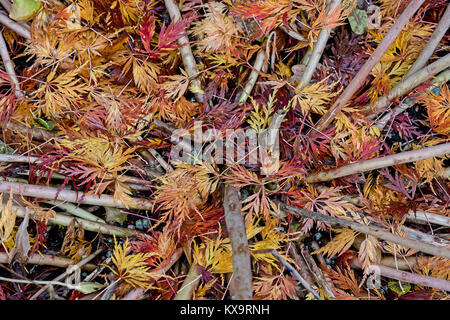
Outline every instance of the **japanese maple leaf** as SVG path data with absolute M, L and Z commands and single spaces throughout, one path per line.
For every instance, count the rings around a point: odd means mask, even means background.
M 136 33 L 140 36 L 142 45 L 144 46 L 146 52 L 148 53 L 152 51 L 151 47 L 150 46 L 150 42 L 154 34 L 155 30 L 155 18 L 152 16 L 147 16 L 141 24 L 139 30 L 136 30 Z

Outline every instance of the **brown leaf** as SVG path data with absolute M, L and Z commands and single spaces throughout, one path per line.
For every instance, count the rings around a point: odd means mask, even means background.
M 28 258 L 28 254 L 30 250 L 30 243 L 28 230 L 27 230 L 29 222 L 29 213 L 27 212 L 23 220 L 18 229 L 15 240 L 14 246 L 10 255 L 9 260 L 9 264 L 14 260 L 20 263 L 25 264 Z

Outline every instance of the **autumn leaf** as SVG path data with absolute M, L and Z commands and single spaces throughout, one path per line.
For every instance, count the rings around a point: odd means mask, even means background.
M 16 210 L 13 209 L 12 204 L 12 196 L 11 194 L 6 204 L 3 201 L 3 194 L 0 194 L 1 213 L 0 224 L 0 240 L 5 251 L 8 252 L 6 249 L 7 243 L 12 240 L 12 233 L 15 225 L 16 219 Z
M 377 264 L 378 263 L 380 258 L 379 251 L 378 242 L 376 238 L 370 235 L 367 235 L 365 240 L 361 243 L 358 256 L 358 259 L 363 269 L 366 270 L 373 264 Z
M 114 239 L 114 247 L 111 260 L 115 267 L 113 268 L 107 265 L 105 266 L 113 272 L 118 279 L 123 281 L 135 288 L 139 287 L 147 289 L 151 288 L 150 282 L 152 281 L 152 277 L 156 276 L 156 273 L 151 272 L 146 260 L 157 253 L 135 253 L 137 254 L 130 253 L 131 247 L 128 239 L 125 240 L 122 245 L 118 243 L 116 239 Z
M 357 235 L 357 233 L 350 229 L 333 229 L 338 234 L 334 238 L 321 248 L 312 252 L 312 254 L 325 253 L 328 257 L 339 256 L 343 253 L 348 250 L 353 243 Z
M 336 83 L 326 84 L 327 80 L 326 78 L 318 82 L 313 84 L 305 87 L 299 90 L 296 90 L 296 94 L 292 98 L 292 107 L 297 109 L 303 115 L 312 112 L 319 114 L 325 114 L 325 106 L 339 93 L 331 91 L 336 85 Z
M 438 133 L 447 136 L 450 134 L 450 91 L 447 85 L 441 86 L 440 95 L 431 94 L 426 98 L 424 99 L 424 103 L 427 109 L 428 118 L 430 122 L 431 128 Z
M 166 99 L 172 99 L 174 103 L 179 100 L 185 93 L 188 88 L 189 84 L 189 77 L 183 69 L 180 69 L 182 75 L 165 76 L 167 80 L 161 85 L 161 89 L 165 91 L 165 95 L 164 95 Z
M 72 102 L 81 99 L 83 94 L 87 92 L 87 86 L 79 79 L 77 79 L 77 70 L 75 69 L 59 75 L 56 75 L 56 68 L 49 73 L 45 82 L 32 94 L 35 99 L 39 99 L 43 102 L 39 106 L 39 110 L 45 114 L 43 115 L 52 116 L 58 118 L 62 111 L 68 109 Z

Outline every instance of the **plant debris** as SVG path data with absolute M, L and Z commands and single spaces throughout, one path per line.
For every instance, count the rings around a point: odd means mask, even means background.
M 444 0 L 275 0 L 185 0 L 25 0 L 9 2 L 0 0 L 0 59 L 0 300 L 347 300 L 448 299 L 450 290 L 450 92 L 447 82 L 450 78 L 449 41 L 450 5 Z

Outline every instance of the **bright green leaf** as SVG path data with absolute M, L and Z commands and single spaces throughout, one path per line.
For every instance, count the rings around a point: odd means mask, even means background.
M 368 16 L 366 11 L 364 10 L 359 9 L 355 7 L 351 12 L 348 17 L 348 20 L 350 24 L 352 30 L 355 34 L 362 35 L 366 30 L 368 26 Z
M 106 286 L 97 282 L 80 282 L 77 288 L 77 290 L 84 294 L 89 294 L 94 292 Z
M 13 0 L 10 13 L 9 15 L 11 19 L 21 21 L 25 21 L 32 17 L 40 8 L 41 7 L 41 3 L 40 1 L 32 0 Z
M 403 282 L 401 282 L 401 288 L 398 281 L 390 281 L 392 282 L 388 282 L 388 288 L 400 295 L 406 294 L 406 293 L 410 292 L 412 287 L 411 284 Z M 402 289 L 403 287 L 403 291 Z

